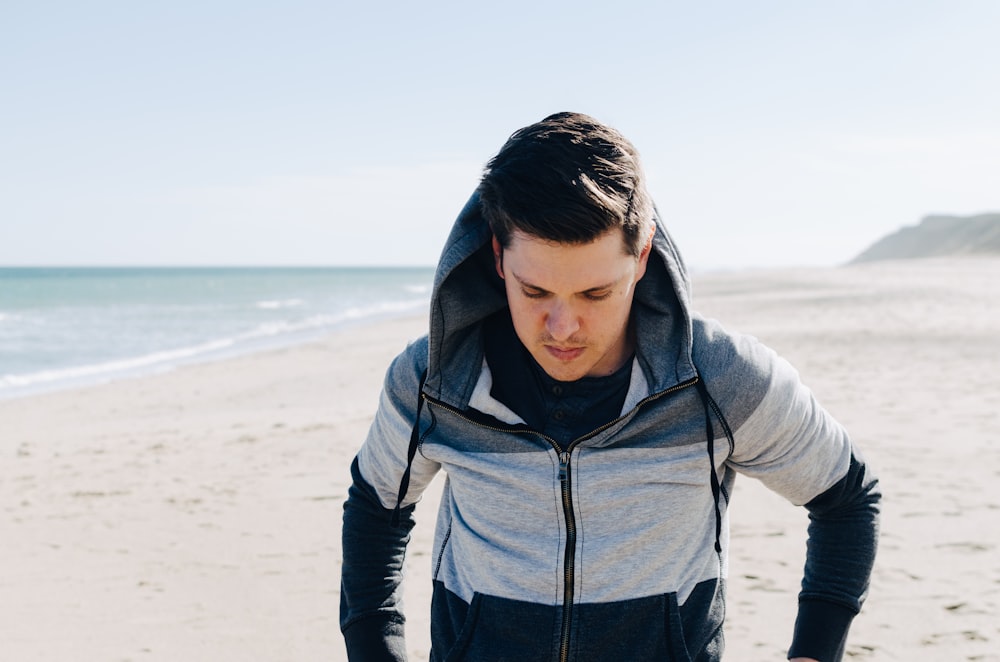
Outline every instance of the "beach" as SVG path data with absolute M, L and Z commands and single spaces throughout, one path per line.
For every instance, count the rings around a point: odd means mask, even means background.
M 346 660 L 338 624 L 341 515 L 354 455 L 367 433 L 388 361 L 427 328 L 421 315 L 344 328 L 315 341 L 89 387 L 0 401 L 0 661 Z M 847 655 L 858 660 L 1000 660 L 1000 410 L 1000 261 L 997 257 L 876 262 L 837 268 L 695 274 L 694 307 L 732 329 L 755 335 L 793 363 L 826 408 L 847 427 L 880 478 L 884 495 L 881 544 L 868 602 L 852 629 Z M 749 662 L 784 659 L 792 629 L 805 546 L 806 513 L 741 477 L 733 494 L 726 660 Z M 417 508 L 418 525 L 408 555 L 406 595 L 410 660 L 427 660 L 430 548 L 440 476 Z

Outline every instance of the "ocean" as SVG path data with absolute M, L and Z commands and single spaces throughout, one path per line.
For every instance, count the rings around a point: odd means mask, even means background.
M 427 312 L 434 268 L 329 268 L 0 268 L 0 400 L 170 370 L 183 364 L 212 360 L 310 341 L 346 325 Z

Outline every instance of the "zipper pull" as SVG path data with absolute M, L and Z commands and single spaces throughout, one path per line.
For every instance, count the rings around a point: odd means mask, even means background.
M 560 454 L 559 481 L 565 481 L 567 477 L 568 470 L 568 466 L 570 459 L 570 453 L 567 451 L 562 451 Z

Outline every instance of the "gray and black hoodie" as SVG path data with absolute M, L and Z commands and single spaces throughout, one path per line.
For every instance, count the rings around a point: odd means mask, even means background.
M 438 470 L 446 472 L 433 549 L 432 661 L 714 661 L 722 658 L 728 549 L 728 504 L 736 473 L 754 477 L 810 514 L 808 552 L 790 656 L 809 656 L 827 662 L 841 659 L 849 626 L 865 596 L 876 548 L 879 486 L 843 429 L 817 402 L 790 365 L 752 337 L 732 333 L 690 310 L 688 276 L 674 244 L 659 220 L 646 274 L 636 287 L 632 313 L 638 339 L 628 391 L 619 417 L 563 446 L 528 426 L 514 411 L 491 395 L 493 375 L 484 357 L 483 324 L 507 305 L 503 284 L 494 271 L 489 232 L 474 195 L 455 223 L 438 265 L 431 304 L 429 334 L 407 347 L 389 367 L 375 420 L 352 468 L 354 481 L 344 511 L 341 625 L 351 660 L 405 660 L 401 598 L 402 565 L 416 501 Z

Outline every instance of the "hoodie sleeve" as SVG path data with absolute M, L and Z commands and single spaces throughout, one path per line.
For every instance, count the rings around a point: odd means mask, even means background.
M 426 343 L 418 340 L 394 361 L 387 374 L 378 409 L 366 439 L 351 467 L 353 483 L 344 506 L 342 537 L 342 565 L 340 623 L 350 660 L 401 661 L 407 659 L 403 633 L 405 620 L 402 609 L 402 585 L 405 551 L 414 522 L 415 504 L 439 467 L 417 453 L 412 463 L 409 485 L 400 508 L 398 522 L 392 522 L 403 474 L 407 470 L 410 436 L 417 422 L 417 405 L 420 394 L 421 357 L 426 355 Z
M 822 660 L 842 660 L 850 623 L 860 609 L 866 594 L 877 547 L 879 506 L 881 495 L 878 480 L 860 456 L 853 452 L 847 474 L 829 489 L 806 504 L 810 518 L 805 569 L 793 639 L 788 657 L 810 657 Z
M 878 481 L 850 439 L 844 428 L 821 406 L 793 368 L 772 351 L 750 338 L 741 338 L 738 354 L 749 362 L 736 361 L 741 373 L 734 381 L 745 397 L 756 401 L 734 433 L 735 445 L 729 463 L 738 471 L 758 479 L 796 505 L 804 505 L 809 512 L 807 554 L 794 636 L 789 655 L 833 661 L 842 659 L 848 631 L 866 596 L 877 547 L 880 492 Z

